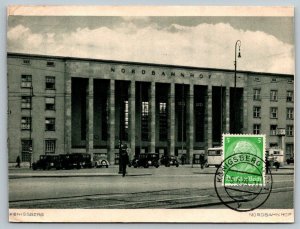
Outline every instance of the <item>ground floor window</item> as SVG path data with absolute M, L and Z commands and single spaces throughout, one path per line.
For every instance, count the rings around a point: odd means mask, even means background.
M 56 144 L 56 140 L 54 139 L 48 139 L 46 140 L 45 141 L 45 154 L 55 154 Z
M 25 162 L 30 162 L 32 150 L 32 140 L 26 139 L 22 139 L 21 142 L 21 147 L 22 161 Z

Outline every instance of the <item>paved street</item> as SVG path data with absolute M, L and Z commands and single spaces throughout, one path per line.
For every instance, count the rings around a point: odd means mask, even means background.
M 190 166 L 170 167 L 149 168 L 147 169 L 141 168 L 128 168 L 128 175 L 124 178 L 118 174 L 118 167 L 95 169 L 67 170 L 58 171 L 54 170 L 48 171 L 34 171 L 27 169 L 10 169 L 9 176 L 9 188 L 10 208 L 124 208 L 225 208 L 218 198 L 215 192 L 213 184 L 215 168 L 206 168 L 202 170 L 198 167 L 192 168 Z M 273 187 L 271 195 L 262 208 L 293 208 L 293 168 L 286 168 L 272 171 L 273 175 Z

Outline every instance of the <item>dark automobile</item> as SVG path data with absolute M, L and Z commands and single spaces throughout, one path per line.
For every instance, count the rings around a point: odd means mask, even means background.
M 287 164 L 295 163 L 294 162 L 294 158 L 292 157 L 290 158 L 289 158 L 286 160 Z
M 86 168 L 92 168 L 91 155 L 86 153 L 74 153 L 70 154 L 61 154 L 60 157 L 60 168 L 63 169 L 72 169 L 77 168 L 75 169 Z
M 54 168 L 59 169 L 60 165 L 60 159 L 58 155 L 40 155 L 39 161 L 32 163 L 32 169 L 35 170 L 39 169 L 48 170 L 52 168 Z
M 139 154 L 131 163 L 131 164 L 134 168 L 141 167 L 148 168 L 149 166 L 153 166 L 157 168 L 159 167 L 159 158 L 158 154 L 150 153 L 141 153 L 143 154 Z
M 162 156 L 160 161 L 161 165 L 165 165 L 167 167 L 174 166 L 178 167 L 179 165 L 179 163 L 176 157 L 174 156 L 169 156 L 165 155 L 163 156 Z

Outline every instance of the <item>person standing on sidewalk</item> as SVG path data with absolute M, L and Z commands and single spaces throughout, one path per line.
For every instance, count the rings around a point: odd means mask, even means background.
M 16 164 L 17 162 L 16 167 L 16 168 L 20 168 L 20 164 L 21 160 L 20 161 L 20 156 L 18 156 L 16 160 Z
M 127 150 L 127 146 L 125 143 L 121 149 L 120 161 L 121 165 L 122 172 L 122 176 L 125 177 L 126 173 L 126 168 L 129 161 L 129 158 Z

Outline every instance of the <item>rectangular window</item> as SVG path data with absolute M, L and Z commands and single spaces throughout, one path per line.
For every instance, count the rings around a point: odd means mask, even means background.
M 53 76 L 46 76 L 45 88 L 48 90 L 54 90 L 55 88 L 55 77 Z
M 261 89 L 255 88 L 257 89 L 253 89 L 253 100 L 261 100 L 261 95 L 260 97 L 261 91 Z
M 123 119 L 123 124 L 122 126 L 123 130 L 123 134 L 122 139 L 127 141 L 128 140 L 129 126 L 129 110 L 128 101 L 126 101 L 128 100 L 124 101 L 123 114 L 124 114 Z
M 159 140 L 162 141 L 166 141 L 168 137 L 168 130 L 167 113 L 167 103 L 165 102 L 160 102 L 159 105 Z
M 294 118 L 293 112 L 294 113 L 293 111 L 295 110 L 292 108 L 287 108 L 287 119 L 293 120 Z
M 48 131 L 55 131 L 55 118 L 45 118 L 45 130 Z
M 253 109 L 253 117 L 256 118 L 260 118 L 261 107 L 259 106 L 254 106 Z
M 260 134 L 260 130 L 261 126 L 260 124 L 254 124 L 253 127 L 253 134 Z
M 30 65 L 30 59 L 23 59 L 23 64 L 26 65 Z
M 286 135 L 290 137 L 294 135 L 293 133 L 294 127 L 293 129 L 293 125 L 287 125 L 286 131 Z
M 47 139 L 49 140 L 45 140 L 45 154 L 55 154 L 56 144 L 56 140 L 54 139 Z
M 254 80 L 254 81 L 259 82 L 260 82 L 260 78 L 259 77 L 255 77 Z
M 276 135 L 277 133 L 277 125 L 270 125 L 270 135 Z
M 21 120 L 21 130 L 31 130 L 31 117 L 22 117 Z
M 278 99 L 278 91 L 276 90 L 271 90 L 270 93 L 270 101 L 277 101 Z
M 287 102 L 293 102 L 293 91 L 287 91 Z
M 24 88 L 31 88 L 32 86 L 32 75 L 22 75 L 21 78 L 21 87 Z
M 148 122 L 149 110 L 149 102 L 142 102 L 142 140 L 147 141 L 148 139 L 149 126 Z
M 30 162 L 31 158 L 32 148 L 32 140 L 24 139 L 22 139 L 21 142 L 21 147 L 22 161 L 25 162 Z
M 55 63 L 52 61 L 47 61 L 47 62 L 46 66 L 49 67 L 55 67 Z
M 276 107 L 271 107 L 270 110 L 270 118 L 274 119 L 278 117 L 277 115 L 278 113 L 278 108 Z
M 294 144 L 292 143 L 287 143 L 286 146 L 286 157 L 287 159 L 292 158 L 294 158 Z
M 277 81 L 277 79 L 276 78 L 272 78 L 271 81 L 271 83 L 276 83 Z
M 31 97 L 29 96 L 22 96 L 21 99 L 21 109 L 30 109 L 31 107 Z
M 294 80 L 293 79 L 289 79 L 287 82 L 290 84 L 293 84 L 294 82 Z
M 46 97 L 45 100 L 45 109 L 48 110 L 55 110 L 55 98 L 53 97 Z

